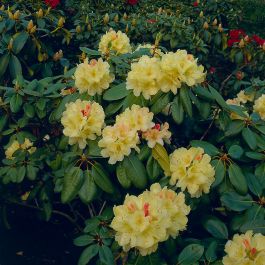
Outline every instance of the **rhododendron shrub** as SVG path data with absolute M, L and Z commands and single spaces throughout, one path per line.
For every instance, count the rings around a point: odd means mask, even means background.
M 190 17 L 184 12 L 181 17 L 174 11 L 159 9 L 155 13 L 145 14 L 141 11 L 142 1 L 122 1 L 122 6 L 133 5 L 130 10 L 137 10 L 141 16 L 112 13 L 81 17 L 73 24 L 73 19 L 58 10 L 43 6 L 31 15 L 25 16 L 12 9 L 1 9 L 0 34 L 5 37 L 1 43 L 0 70 L 1 87 L 0 92 L 0 191 L 1 210 L 16 212 L 9 206 L 14 204 L 36 210 L 38 217 L 62 225 L 53 215 L 59 215 L 68 221 L 75 246 L 80 247 L 81 253 L 77 264 L 110 264 L 226 265 L 233 264 L 264 265 L 265 259 L 265 173 L 265 83 L 263 77 L 265 46 L 262 38 L 246 30 L 223 26 L 220 16 L 214 15 L 205 1 L 188 2 Z M 66 226 L 62 226 L 64 233 L 68 233 Z

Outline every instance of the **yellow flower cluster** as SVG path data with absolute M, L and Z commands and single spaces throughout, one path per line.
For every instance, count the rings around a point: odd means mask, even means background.
M 66 109 L 62 115 L 61 122 L 64 127 L 63 134 L 69 137 L 69 144 L 72 145 L 78 143 L 80 148 L 83 149 L 86 147 L 87 141 L 88 139 L 95 140 L 97 136 L 100 136 L 102 128 L 104 125 L 105 114 L 102 107 L 96 102 L 84 101 L 78 99 L 74 102 L 66 103 Z
M 222 261 L 224 265 L 265 265 L 265 236 L 259 233 L 254 235 L 252 231 L 248 231 L 244 234 L 238 234 L 234 235 L 233 239 L 228 241 L 225 246 L 225 251 L 227 255 L 223 259 Z
M 98 61 L 94 59 L 89 62 L 88 63 L 88 59 L 87 59 L 82 63 L 78 65 L 74 75 L 75 81 L 75 85 L 78 89 L 80 93 L 84 93 L 86 92 L 90 95 L 92 96 L 96 94 L 102 94 L 103 90 L 105 90 L 109 88 L 109 84 L 114 80 L 114 76 L 110 73 L 110 67 L 108 63 L 103 61 L 101 58 Z
M 6 149 L 5 154 L 7 159 L 14 159 L 13 155 L 17 150 L 22 149 L 22 150 L 26 150 L 31 154 L 35 152 L 36 151 L 36 147 L 33 147 L 33 143 L 27 138 L 26 137 L 23 144 L 18 144 L 20 143 L 16 140 L 14 140 L 10 146 Z
M 160 91 L 165 92 L 165 93 L 171 91 L 175 94 L 177 93 L 177 89 L 180 88 L 183 83 L 189 86 L 193 86 L 204 81 L 206 74 L 203 66 L 197 64 L 197 60 L 185 50 L 178 50 L 176 53 L 170 52 L 166 54 L 162 54 L 160 59 L 156 57 L 150 58 L 145 55 L 140 58 L 139 61 L 132 64 L 131 70 L 128 74 L 127 81 L 127 90 L 133 90 L 134 96 L 139 96 L 142 92 L 144 98 L 148 99 Z
M 254 111 L 259 114 L 262 120 L 265 120 L 265 94 L 264 94 L 261 96 L 256 100 L 255 100 L 253 108 Z
M 147 140 L 147 143 L 150 148 L 154 148 L 154 147 L 157 143 L 163 146 L 165 140 L 168 144 L 169 143 L 171 142 L 169 140 L 171 136 L 171 132 L 169 130 L 168 132 L 169 126 L 169 125 L 167 122 L 161 126 L 158 124 L 157 124 L 152 128 L 148 130 L 142 134 L 143 139 Z
M 214 177 L 215 173 L 214 168 L 210 165 L 211 158 L 208 154 L 204 154 L 204 150 L 201 148 L 191 147 L 190 149 L 180 148 L 174 151 L 170 156 L 170 167 L 171 175 L 170 184 L 181 188 L 182 191 L 186 190 L 190 193 L 191 197 L 200 197 L 204 191 L 204 193 L 209 193 L 210 187 L 215 179 Z
M 138 131 L 144 132 L 153 127 L 154 123 L 152 121 L 153 117 L 153 113 L 149 112 L 148 108 L 137 106 L 139 105 L 133 105 L 130 110 L 128 107 L 124 112 L 116 117 L 116 123 L 112 126 L 106 126 L 103 130 L 102 134 L 102 138 L 97 145 L 102 148 L 101 153 L 103 157 L 109 157 L 109 163 L 114 164 L 118 161 L 122 161 L 124 158 L 124 156 L 128 156 L 131 152 L 132 148 L 139 152 L 139 148 L 137 146 L 140 140 L 139 139 Z
M 130 53 L 131 51 L 130 41 L 126 34 L 119 31 L 117 32 L 111 29 L 111 30 L 101 37 L 101 39 L 99 45 L 99 51 L 103 54 L 105 55 L 110 53 L 110 51 L 112 51 L 116 54 L 123 54 Z
M 174 239 L 179 233 L 179 232 L 185 230 L 188 220 L 187 216 L 190 211 L 190 207 L 185 204 L 185 197 L 183 193 L 178 194 L 171 190 L 164 187 L 162 190 L 160 184 L 156 183 L 151 186 L 150 191 L 145 191 L 137 197 L 127 195 L 123 205 L 117 206 L 114 207 L 114 218 L 111 224 L 111 226 L 116 232 L 115 238 L 119 245 L 123 247 L 124 251 L 128 251 L 132 248 L 135 248 L 139 250 L 141 255 L 144 256 L 156 251 L 159 243 L 167 240 L 171 235 Z

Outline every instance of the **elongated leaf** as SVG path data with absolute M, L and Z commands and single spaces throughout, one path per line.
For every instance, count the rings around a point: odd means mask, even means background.
M 91 174 L 88 170 L 87 170 L 83 172 L 83 174 L 84 180 L 81 188 L 78 193 L 80 198 L 83 202 L 87 204 L 91 202 L 96 197 L 97 193 L 98 192 L 97 187 Z
M 243 138 L 248 145 L 252 150 L 255 150 L 257 146 L 257 142 L 254 134 L 250 129 L 250 128 L 247 127 L 242 130 L 242 134 Z
M 265 234 L 265 220 L 253 220 L 251 221 L 246 223 L 241 226 L 240 229 L 241 232 L 244 233 L 250 230 L 251 230 L 255 233 L 260 233 Z
M 27 32 L 19 32 L 21 33 L 17 33 L 14 37 L 12 49 L 15 54 L 17 54 L 21 51 L 25 44 L 29 36 Z
M 10 104 L 10 108 L 12 112 L 17 113 L 20 109 L 22 105 L 23 101 L 21 95 L 20 95 L 16 93 L 17 94 L 15 94 L 11 97 Z
M 214 237 L 220 239 L 228 239 L 228 231 L 226 225 L 221 221 L 217 218 L 213 217 L 211 217 L 209 218 L 203 222 L 203 225 L 206 230 Z
M 78 193 L 82 185 L 83 179 L 83 174 L 82 170 L 78 167 L 73 167 L 68 171 L 64 177 L 63 187 L 61 195 L 61 199 L 63 203 L 67 203 L 74 199 L 75 197 Z
M 189 94 L 189 89 L 190 88 L 184 87 L 180 89 L 180 100 L 184 108 L 184 109 L 189 116 L 190 117 L 192 117 L 192 105 L 191 100 Z
M 191 141 L 191 146 L 196 147 L 200 147 L 204 149 L 205 153 L 206 153 L 211 156 L 215 156 L 219 154 L 220 153 L 218 149 L 215 146 L 208 142 L 199 140 L 195 140 Z
M 10 74 L 12 78 L 13 79 L 14 79 L 19 76 L 22 75 L 22 67 L 20 62 L 16 56 L 15 55 L 11 55 L 10 57 L 9 64 L 9 68 Z
M 126 85 L 125 83 L 121 83 L 121 84 L 115 86 L 110 88 L 111 89 L 106 90 L 106 91 L 103 96 L 103 99 L 108 101 L 117 100 L 124 98 L 129 94 L 129 90 L 126 89 Z
M 114 186 L 113 185 L 108 174 L 107 173 L 99 163 L 95 163 L 92 168 L 92 172 L 91 173 L 94 180 L 98 187 L 99 187 L 104 191 L 111 194 L 115 192 Z
M 223 180 L 225 175 L 226 170 L 225 169 L 224 163 L 220 160 L 214 160 L 210 163 L 214 166 L 215 174 L 215 180 L 213 184 L 212 183 L 212 188 L 216 187 L 217 186 L 221 183 L 222 183 Z
M 251 196 L 248 194 L 244 196 L 242 196 L 238 194 L 235 192 L 225 192 L 221 197 L 221 202 L 227 207 L 232 210 L 240 212 L 245 210 L 249 208 L 253 205 L 254 202 Z
M 10 54 L 8 53 L 7 53 L 3 55 L 2 56 L 0 59 L 0 77 L 3 76 L 6 71 L 7 68 L 9 63 L 10 58 Z
M 99 250 L 99 246 L 96 244 L 97 245 L 92 245 L 86 248 L 82 253 L 79 259 L 78 264 L 79 265 L 87 265 L 92 258 L 97 255 Z
M 183 265 L 194 265 L 202 256 L 204 251 L 204 247 L 202 245 L 196 244 L 190 244 L 182 250 L 178 257 L 178 264 Z
M 228 171 L 229 179 L 231 183 L 238 192 L 242 194 L 246 194 L 248 189 L 247 187 L 247 183 L 245 177 L 242 172 L 240 168 L 235 164 L 231 164 L 229 167 Z
M 132 154 L 128 157 L 125 157 L 124 161 L 123 162 L 123 167 L 125 168 L 126 174 L 136 188 L 143 189 L 146 187 L 147 183 L 147 173 L 143 164 L 139 159 L 138 157 Z
M 113 265 L 114 263 L 114 257 L 110 248 L 104 245 L 99 248 L 99 257 L 101 262 L 106 265 Z
M 123 188 L 128 189 L 131 185 L 131 181 L 128 176 L 127 177 L 126 171 L 122 164 L 119 164 L 116 169 L 116 172 L 117 178 L 119 182 L 122 186 Z
M 184 116 L 184 110 L 182 105 L 178 96 L 176 96 L 171 107 L 172 115 L 172 116 L 174 120 L 177 124 L 181 124 L 183 122 Z

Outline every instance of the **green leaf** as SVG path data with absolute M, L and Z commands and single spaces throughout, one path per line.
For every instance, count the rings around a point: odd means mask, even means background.
M 78 167 L 74 167 L 69 170 L 66 173 L 64 177 L 63 187 L 62 189 L 61 196 L 61 200 L 63 203 L 67 203 L 74 199 L 75 197 L 78 193 L 82 185 L 83 179 L 83 174 L 82 170 Z
M 78 193 L 81 200 L 83 202 L 86 204 L 87 204 L 93 201 L 97 195 L 97 187 L 91 174 L 88 170 L 87 170 L 83 172 L 83 175 L 84 181 L 81 188 Z
M 5 73 L 9 63 L 10 58 L 10 54 L 9 53 L 5 53 L 5 54 L 1 56 L 0 61 L 0 77 L 4 75 L 4 73 Z
M 229 156 L 235 159 L 237 159 L 241 158 L 244 152 L 244 151 L 240 146 L 236 145 L 233 145 L 229 148 L 228 152 Z
M 217 218 L 213 217 L 209 217 L 208 219 L 203 222 L 203 225 L 206 230 L 214 237 L 220 239 L 228 239 L 228 231 L 226 225 L 221 221 Z
M 171 175 L 170 168 L 170 161 L 169 156 L 166 150 L 162 145 L 158 144 L 156 144 L 154 148 L 152 150 L 152 155 L 155 160 L 157 160 L 157 161 L 161 167 L 164 171 L 164 173 L 166 176 L 170 176 Z
M 217 90 L 210 86 L 209 87 L 210 92 L 212 95 L 214 99 L 215 97 L 216 102 L 224 109 L 227 109 L 228 107 L 227 103 L 226 102 Z
M 97 255 L 99 250 L 99 246 L 96 244 L 97 245 L 92 245 L 86 248 L 82 253 L 79 259 L 78 264 L 79 265 L 87 265 L 92 258 Z
M 184 110 L 182 105 L 180 101 L 180 99 L 177 95 L 174 100 L 172 105 L 171 106 L 172 116 L 174 120 L 177 124 L 181 124 L 183 122 L 184 116 Z
M 208 247 L 205 253 L 205 256 L 208 261 L 212 262 L 216 260 L 217 258 L 217 251 L 218 243 L 216 241 L 212 241 Z
M 197 86 L 193 88 L 193 92 L 197 95 L 202 98 L 210 101 L 214 101 L 215 99 L 213 95 L 209 92 L 207 88 L 201 86 Z
M 23 180 L 25 176 L 26 172 L 26 167 L 24 166 L 22 166 L 18 168 L 17 173 L 17 183 L 21 183 Z
M 10 108 L 13 113 L 17 113 L 19 111 L 21 106 L 22 106 L 23 100 L 21 96 L 22 95 L 20 95 L 16 93 L 17 94 L 15 94 L 11 97 L 10 104 Z
M 107 193 L 109 193 L 113 194 L 115 191 L 115 189 L 107 173 L 100 164 L 95 162 L 92 168 L 92 172 L 91 173 L 94 180 L 98 187 L 102 188 L 101 189 Z
M 132 154 L 128 157 L 125 157 L 122 164 L 125 169 L 126 173 L 128 177 L 136 188 L 143 189 L 146 187 L 147 183 L 147 173 L 143 164 L 136 155 Z
M 222 160 L 214 160 L 210 163 L 214 166 L 215 174 L 215 180 L 213 184 L 212 183 L 212 188 L 216 187 L 217 186 L 221 183 L 222 183 L 223 179 L 224 179 L 225 173 L 226 172 L 224 162 L 223 164 Z
M 240 229 L 241 232 L 244 233 L 250 230 L 254 231 L 252 232 L 254 233 L 258 233 L 265 234 L 265 220 L 253 220 L 251 221 L 246 223 L 241 226 Z
M 246 172 L 245 174 L 248 186 L 251 192 L 256 195 L 256 196 L 261 197 L 263 190 L 263 189 L 262 185 L 257 177 L 253 174 Z
M 242 194 L 246 194 L 248 189 L 247 184 L 245 177 L 242 172 L 240 168 L 235 164 L 230 164 L 228 171 L 229 179 L 231 183 L 238 192 Z
M 27 178 L 30 180 L 35 180 L 37 176 L 38 168 L 31 165 L 27 165 Z
M 235 192 L 225 192 L 221 197 L 221 201 L 223 205 L 234 211 L 236 211 L 240 212 L 245 210 L 251 207 L 252 206 L 254 202 L 251 196 L 248 194 L 244 196 L 242 196 L 238 194 Z
M 204 251 L 204 247 L 202 245 L 196 244 L 190 244 L 182 250 L 178 257 L 178 264 L 183 265 L 194 265 L 202 256 Z
M 245 126 L 245 125 L 244 121 L 238 120 L 234 121 L 232 121 L 229 125 L 226 131 L 225 132 L 225 136 L 228 137 L 234 136 L 238 134 L 242 131 Z
M 219 154 L 220 153 L 218 149 L 215 146 L 208 142 L 199 140 L 195 140 L 191 141 L 191 146 L 194 147 L 200 147 L 205 150 L 204 151 L 204 152 L 211 156 L 215 156 Z
M 23 105 L 23 109 L 25 114 L 26 114 L 27 117 L 32 118 L 33 118 L 35 113 L 34 108 L 32 105 L 33 104 L 27 103 Z
M 190 118 L 191 116 L 192 118 L 192 105 L 191 100 L 189 94 L 189 88 L 187 87 L 182 87 L 180 90 L 180 101 L 182 104 L 184 109 Z
M 9 64 L 9 68 L 10 74 L 12 79 L 14 79 L 18 76 L 22 75 L 22 67 L 20 62 L 16 56 L 15 55 L 11 55 L 10 57 Z
M 23 48 L 29 36 L 27 32 L 21 32 L 19 33 L 18 33 L 14 36 L 12 50 L 15 54 L 18 54 Z
M 245 155 L 249 158 L 256 160 L 265 160 L 265 154 L 256 152 L 246 152 Z
M 74 245 L 82 247 L 82 246 L 86 246 L 94 242 L 94 237 L 90 235 L 84 235 L 77 237 L 74 241 Z
M 131 184 L 131 181 L 127 176 L 125 168 L 123 167 L 121 163 L 120 162 L 116 168 L 116 172 L 117 178 L 122 187 L 126 189 L 130 188 Z
M 170 95 L 168 92 L 167 94 L 163 94 L 151 107 L 151 112 L 155 113 L 153 114 L 157 114 L 159 113 L 167 106 L 170 101 Z
M 1 133 L 7 123 L 8 121 L 8 115 L 6 114 L 1 114 L 0 119 L 0 131 Z
M 106 265 L 113 265 L 114 263 L 114 257 L 110 248 L 104 245 L 99 248 L 99 255 L 100 261 Z
M 99 52 L 100 51 L 90 49 L 85 47 L 80 47 L 80 50 L 88 55 L 90 55 L 97 56 L 102 54 Z
M 157 161 L 151 156 L 150 156 L 147 162 L 147 163 L 146 167 L 149 179 L 151 183 L 155 182 L 159 176 L 161 172 L 161 169 Z
M 115 86 L 110 88 L 111 89 L 106 90 L 106 91 L 103 96 L 103 99 L 108 101 L 117 100 L 124 98 L 129 94 L 129 90 L 126 89 L 126 83 L 122 83 L 120 84 Z
M 248 145 L 252 150 L 256 149 L 257 145 L 257 143 L 254 133 L 247 127 L 242 130 L 242 134 L 243 138 Z

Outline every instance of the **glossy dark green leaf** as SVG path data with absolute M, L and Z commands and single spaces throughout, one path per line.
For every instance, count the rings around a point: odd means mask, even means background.
M 184 109 L 186 113 L 187 113 L 189 117 L 192 117 L 192 105 L 191 100 L 189 94 L 189 88 L 187 87 L 182 87 L 180 90 L 180 101 L 183 106 Z
M 229 148 L 228 152 L 229 156 L 236 159 L 242 158 L 240 157 L 243 155 L 244 151 L 242 147 L 238 145 L 233 145 Z
M 221 183 L 222 183 L 223 180 L 225 176 L 226 170 L 225 166 L 222 160 L 214 160 L 210 163 L 214 166 L 215 174 L 215 180 L 213 184 L 212 183 L 212 188 L 216 187 L 217 186 Z
M 13 41 L 12 51 L 16 54 L 18 54 L 23 48 L 25 44 L 28 39 L 29 35 L 28 33 L 24 31 L 25 32 L 20 32 L 15 35 Z
M 6 71 L 7 68 L 9 63 L 10 58 L 10 54 L 8 53 L 6 53 L 0 57 L 0 77 L 3 76 Z
M 241 194 L 246 194 L 248 189 L 247 184 L 245 177 L 242 172 L 238 165 L 234 164 L 230 164 L 228 171 L 229 179 L 231 183 L 237 191 Z
M 9 64 L 9 68 L 10 74 L 12 79 L 14 79 L 19 76 L 22 75 L 22 67 L 20 62 L 16 56 L 15 55 L 11 55 L 10 57 Z
M 17 113 L 20 109 L 22 105 L 23 101 L 22 96 L 17 93 L 15 94 L 11 97 L 10 104 L 10 108 L 13 113 Z
M 231 210 L 240 212 L 245 210 L 249 208 L 253 205 L 254 202 L 251 196 L 248 194 L 244 196 L 240 195 L 235 192 L 227 192 L 222 194 L 221 199 L 222 204 L 224 205 Z
M 180 99 L 177 95 L 174 100 L 172 105 L 171 106 L 171 110 L 172 116 L 174 120 L 177 124 L 181 124 L 183 122 L 184 116 L 184 110 L 182 105 L 180 101 Z
M 75 237 L 74 244 L 74 245 L 79 246 L 86 246 L 94 242 L 94 237 L 93 237 L 90 235 L 82 235 L 80 236 L 76 238 Z
M 249 127 L 247 127 L 242 130 L 242 134 L 243 138 L 248 145 L 252 150 L 256 149 L 257 146 L 257 142 L 254 134 Z
M 129 94 L 129 90 L 126 89 L 126 83 L 121 83 L 121 84 L 114 86 L 106 90 L 106 91 L 103 96 L 103 99 L 108 101 L 117 100 L 124 98 Z
M 114 257 L 110 248 L 105 245 L 104 245 L 99 248 L 99 257 L 101 262 L 106 265 L 114 265 Z
M 196 244 L 190 244 L 182 250 L 178 257 L 178 264 L 183 265 L 194 265 L 202 256 L 204 251 L 204 247 L 202 245 Z
M 83 202 L 87 204 L 91 202 L 96 198 L 98 190 L 93 178 L 91 174 L 92 173 L 87 170 L 86 169 L 83 173 L 83 179 L 84 177 L 83 183 L 78 193 L 81 200 Z
M 92 258 L 97 255 L 99 250 L 99 246 L 96 244 L 97 245 L 92 245 L 88 247 L 82 252 L 78 262 L 78 265 L 87 265 Z
M 125 168 L 123 167 L 121 163 L 116 167 L 116 172 L 117 178 L 119 182 L 122 186 L 122 187 L 126 189 L 130 188 L 131 184 L 132 184 L 131 181 L 127 175 L 126 172 Z
M 191 146 L 196 147 L 200 147 L 204 149 L 204 152 L 211 156 L 215 156 L 219 154 L 220 153 L 218 149 L 212 144 L 208 142 L 200 140 L 192 140 L 191 142 Z
M 213 217 L 210 217 L 203 221 L 203 225 L 206 230 L 214 237 L 220 239 L 228 239 L 228 230 L 225 224 L 217 218 Z

